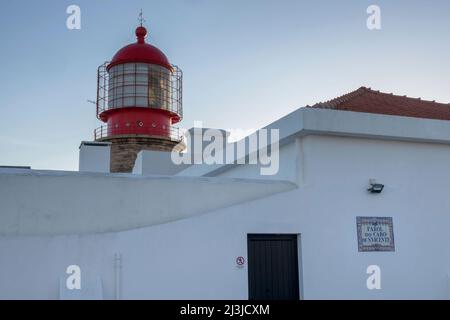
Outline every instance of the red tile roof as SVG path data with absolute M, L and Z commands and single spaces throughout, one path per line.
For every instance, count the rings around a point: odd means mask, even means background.
M 438 103 L 434 101 L 426 101 L 419 98 L 413 98 L 384 93 L 370 89 L 371 88 L 361 87 L 355 91 L 329 101 L 318 103 L 312 106 L 306 106 L 312 108 L 319 108 L 340 110 L 401 116 L 445 120 L 450 120 L 450 104 Z

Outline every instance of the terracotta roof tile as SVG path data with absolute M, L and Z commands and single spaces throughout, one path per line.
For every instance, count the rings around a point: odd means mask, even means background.
M 434 101 L 427 101 L 420 98 L 413 98 L 380 92 L 364 87 L 360 88 L 343 96 L 324 102 L 318 103 L 312 106 L 306 106 L 310 108 L 319 108 L 340 110 L 401 116 L 422 118 L 444 120 L 450 120 L 450 104 L 438 103 Z

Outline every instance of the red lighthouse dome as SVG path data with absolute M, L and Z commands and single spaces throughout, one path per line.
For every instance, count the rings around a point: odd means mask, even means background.
M 108 70 L 112 67 L 119 64 L 130 62 L 139 62 L 153 64 L 158 65 L 164 67 L 168 69 L 173 69 L 168 59 L 162 51 L 155 47 L 145 42 L 145 39 L 147 35 L 147 31 L 145 27 L 140 26 L 136 29 L 135 33 L 137 38 L 137 42 L 126 46 L 119 50 L 115 55 L 110 63 L 107 68 Z
M 142 26 L 138 26 L 135 32 L 137 41 L 122 48 L 115 54 L 112 60 L 101 65 L 98 70 L 97 105 L 97 117 L 107 124 L 95 130 L 95 140 L 110 141 L 114 144 L 123 144 L 132 141 L 139 141 L 139 147 L 130 153 L 135 157 L 137 149 L 148 149 L 169 151 L 182 140 L 177 128 L 172 126 L 182 120 L 182 71 L 170 63 L 168 59 L 162 51 L 146 42 L 147 30 Z

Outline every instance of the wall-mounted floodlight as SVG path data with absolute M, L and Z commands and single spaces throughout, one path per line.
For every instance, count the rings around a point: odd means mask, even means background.
M 377 183 L 376 180 L 372 179 L 370 179 L 369 182 L 369 188 L 367 190 L 371 193 L 381 193 L 383 191 L 384 187 L 384 185 L 380 183 Z

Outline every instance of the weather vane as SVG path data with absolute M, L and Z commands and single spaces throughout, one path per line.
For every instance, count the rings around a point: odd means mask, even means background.
M 143 17 L 143 10 L 141 9 L 139 16 L 138 22 L 139 21 L 141 27 L 142 27 L 144 22 L 145 22 L 145 19 Z

